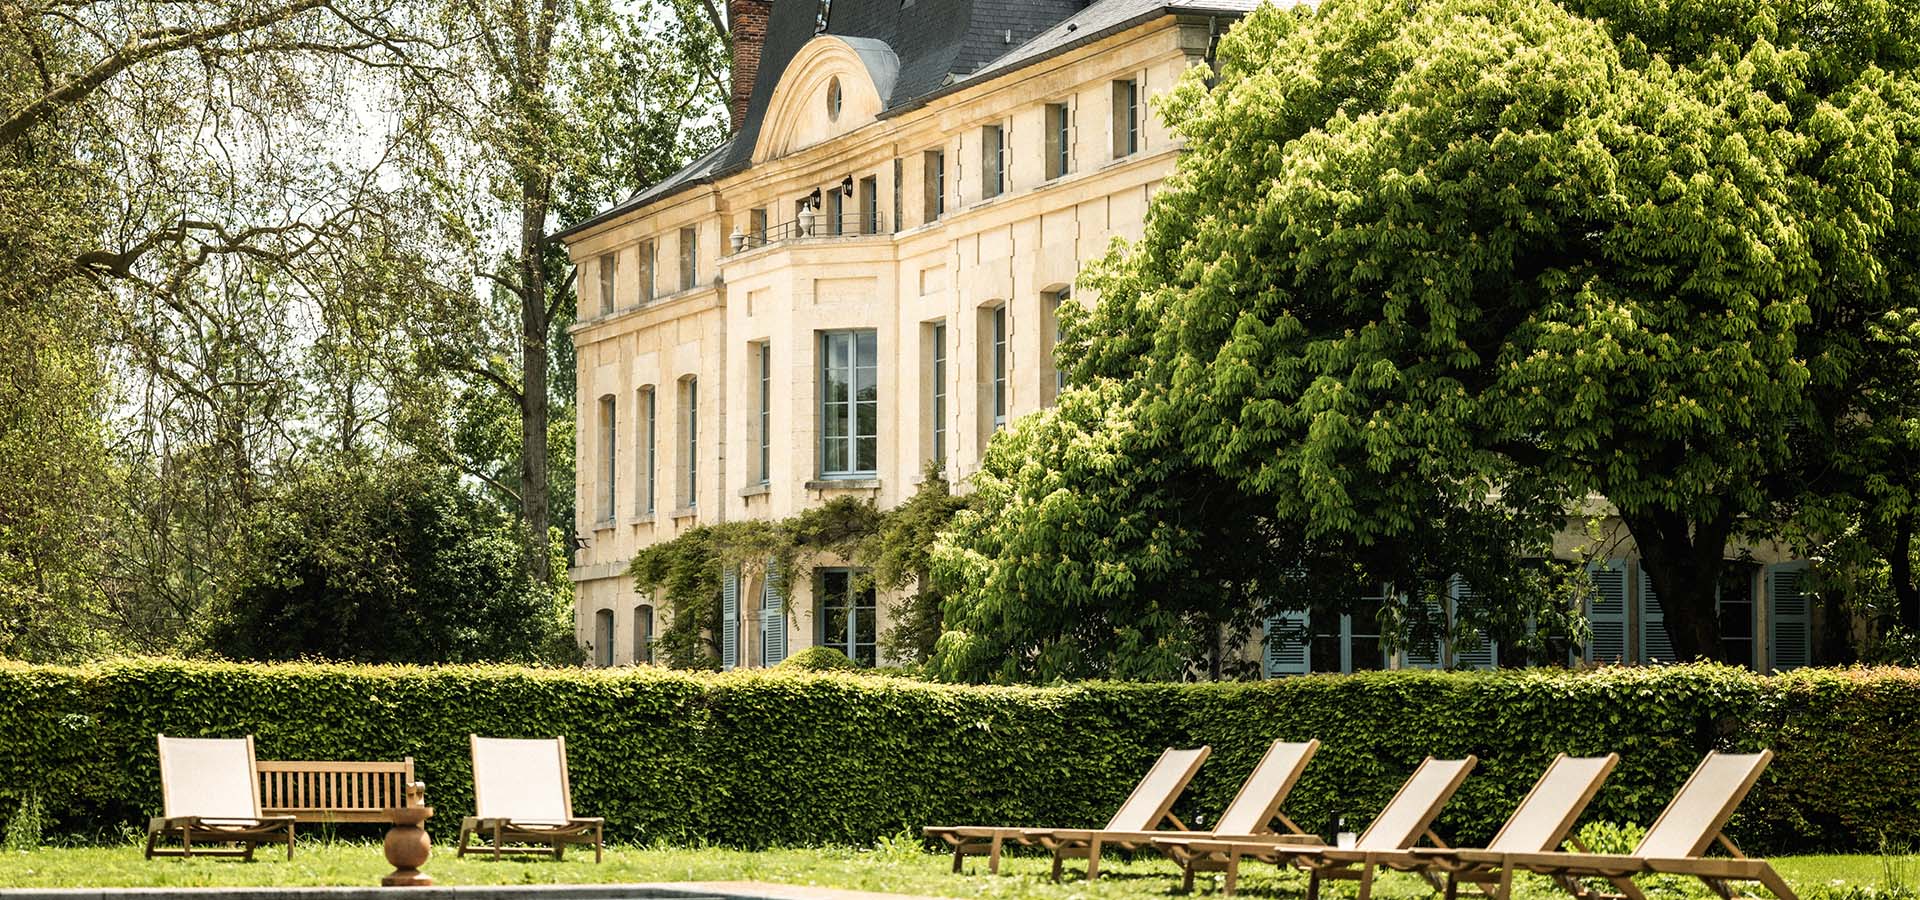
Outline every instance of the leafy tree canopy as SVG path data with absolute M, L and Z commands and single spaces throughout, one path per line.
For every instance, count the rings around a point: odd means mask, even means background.
M 1366 579 L 1403 569 L 1416 600 L 1450 569 L 1481 593 L 1516 574 L 1590 494 L 1608 500 L 1634 534 L 1682 655 L 1715 652 L 1714 590 L 1729 535 L 1774 528 L 1784 500 L 1808 494 L 1835 422 L 1857 421 L 1862 388 L 1911 394 L 1913 386 L 1870 364 L 1877 325 L 1913 318 L 1911 283 L 1915 126 L 1914 25 L 1892 6 L 1808 7 L 1780 2 L 1717 4 L 1524 0 L 1330 0 L 1315 9 L 1257 9 L 1219 44 L 1218 72 L 1192 71 L 1160 107 L 1189 150 L 1154 202 L 1142 241 L 1114 251 L 1085 278 L 1101 300 L 1061 351 L 1082 391 L 1052 416 L 1015 430 L 987 456 L 982 517 L 956 530 L 942 559 L 974 598 L 942 645 L 960 674 L 965 648 L 1006 638 L 966 624 L 988 603 L 984 586 L 1009 579 L 1009 616 L 1055 615 L 1065 603 L 1173 604 L 1196 575 L 1245 547 L 1267 548 L 1270 573 L 1301 565 L 1294 550 L 1320 548 Z M 1000 559 L 1065 558 L 1052 584 Z M 1213 494 L 1231 495 L 1200 517 L 1171 504 Z M 1265 540 L 1216 543 L 1261 521 Z M 1175 583 L 1120 580 L 1161 571 Z M 1270 585 L 1282 606 L 1306 602 Z

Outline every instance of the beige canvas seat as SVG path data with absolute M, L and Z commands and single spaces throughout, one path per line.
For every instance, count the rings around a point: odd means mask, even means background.
M 1171 815 L 1171 807 L 1211 752 L 1209 746 L 1190 750 L 1166 749 L 1102 831 L 1139 833 L 1158 830 L 1163 822 L 1169 822 L 1184 831 L 1186 827 Z M 960 872 L 966 855 L 988 855 L 990 872 L 996 873 L 1006 843 L 1033 844 L 1038 834 L 1050 830 L 1015 827 L 981 826 L 925 826 L 922 834 L 945 841 L 954 851 L 953 872 Z
M 604 818 L 573 815 L 564 738 L 540 739 L 507 739 L 470 736 L 475 796 L 475 815 L 463 818 L 457 856 L 464 856 L 470 851 L 490 851 L 496 859 L 506 853 L 548 855 L 561 860 L 566 843 L 593 844 L 597 863 L 604 857 Z
M 1431 837 L 1436 845 L 1445 846 L 1431 830 L 1432 823 L 1478 761 L 1471 755 L 1459 760 L 1438 760 L 1427 757 L 1357 840 L 1355 850 L 1382 851 L 1409 849 L 1423 837 Z M 1246 858 L 1285 866 L 1316 858 L 1327 849 L 1324 844 L 1282 840 L 1280 836 L 1229 839 L 1172 837 L 1155 838 L 1155 845 L 1169 850 L 1182 845 L 1191 853 L 1208 855 L 1225 874 L 1223 893 L 1230 896 L 1236 892 L 1240 867 Z
M 233 856 L 251 860 L 257 844 L 284 843 L 290 860 L 295 846 L 294 816 L 262 816 L 259 799 L 259 784 L 252 737 L 226 739 L 157 737 L 164 814 L 150 819 L 144 856 Z M 182 842 L 178 849 L 160 849 L 157 842 L 173 836 Z M 196 844 L 241 844 L 237 849 L 196 848 Z
M 1708 753 L 1631 854 L 1539 852 L 1460 851 L 1458 858 L 1498 875 L 1494 896 L 1503 900 L 1510 897 L 1513 872 L 1524 871 L 1546 875 L 1571 894 L 1583 900 L 1612 897 L 1645 900 L 1644 894 L 1631 878 L 1637 874 L 1670 874 L 1697 877 L 1721 897 L 1731 897 L 1734 882 L 1759 882 L 1781 900 L 1797 900 L 1797 896 L 1766 860 L 1748 859 L 1722 831 L 1729 818 L 1750 791 L 1772 758 L 1771 750 L 1753 754 Z M 1581 879 L 1605 880 L 1617 893 L 1590 890 Z M 1728 852 L 1729 857 L 1706 857 L 1706 853 L 1717 842 Z
M 1557 849 L 1619 761 L 1618 754 L 1577 758 L 1561 754 L 1556 757 L 1485 849 L 1498 853 L 1535 853 Z M 1315 855 L 1298 857 L 1296 863 L 1309 872 L 1308 900 L 1318 900 L 1323 878 L 1359 880 L 1358 900 L 1370 899 L 1374 875 L 1379 867 L 1419 873 L 1439 888 L 1437 875 L 1445 874 L 1453 885 L 1447 896 L 1453 896 L 1461 882 L 1484 887 L 1502 881 L 1499 873 L 1482 864 L 1461 860 L 1462 851 L 1439 847 L 1413 847 L 1405 849 L 1327 849 Z
M 1281 811 L 1281 806 L 1319 746 L 1318 739 L 1296 744 L 1277 740 L 1272 743 L 1213 828 L 1206 832 L 1189 831 L 1189 835 L 1250 836 L 1273 834 L 1272 824 L 1277 819 L 1292 835 L 1315 842 Z M 1060 880 L 1065 859 L 1082 858 L 1087 859 L 1086 878 L 1097 879 L 1102 848 L 1138 849 L 1152 846 L 1153 838 L 1167 834 L 1163 831 L 1121 831 L 1105 829 L 1031 829 L 1025 837 L 1053 852 L 1052 879 Z M 1190 888 L 1195 865 L 1206 866 L 1182 847 L 1175 846 L 1164 850 L 1185 868 L 1187 883 Z

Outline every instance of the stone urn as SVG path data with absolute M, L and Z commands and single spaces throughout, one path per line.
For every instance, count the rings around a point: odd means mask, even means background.
M 383 846 L 385 857 L 396 870 L 381 879 L 382 886 L 430 886 L 434 881 L 418 869 L 429 860 L 431 850 L 430 839 L 422 824 L 435 813 L 432 808 L 424 805 L 424 785 L 417 782 L 407 788 L 407 806 L 390 810 L 392 825 L 385 837 Z

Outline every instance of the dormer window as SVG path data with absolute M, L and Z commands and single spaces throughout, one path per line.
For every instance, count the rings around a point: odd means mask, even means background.
M 827 113 L 830 120 L 836 120 L 841 110 L 843 97 L 839 78 L 837 76 L 830 79 L 826 93 L 826 101 Z

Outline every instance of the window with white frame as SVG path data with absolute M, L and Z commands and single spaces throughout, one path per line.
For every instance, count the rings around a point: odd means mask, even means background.
M 947 457 L 947 329 L 944 322 L 935 322 L 930 325 L 930 359 L 928 376 L 930 381 L 930 459 L 943 460 Z
M 693 227 L 682 227 L 679 232 L 680 254 L 679 264 L 680 268 L 680 290 L 691 290 L 698 285 L 698 245 L 697 230 Z
M 699 411 L 699 386 L 696 377 L 688 376 L 680 380 L 680 432 L 681 478 L 679 479 L 680 507 L 689 510 L 697 508 L 698 495 Z
M 609 609 L 596 610 L 593 646 L 595 664 L 600 667 L 611 667 L 614 662 L 614 612 Z
M 1049 181 L 1069 174 L 1071 170 L 1071 110 L 1066 102 L 1045 105 L 1045 176 Z
M 653 647 L 654 637 L 653 607 L 648 604 L 641 604 L 635 608 L 633 630 L 633 659 L 636 664 L 650 664 L 654 663 Z
M 1137 152 L 1140 148 L 1140 135 L 1139 82 L 1135 79 L 1117 80 L 1112 83 L 1112 154 L 1115 159 L 1123 158 Z
M 991 313 L 992 405 L 993 426 L 996 430 L 1005 427 L 1008 411 L 1008 330 L 1007 307 L 1002 304 L 993 308 Z
M 597 520 L 604 524 L 614 521 L 616 510 L 617 398 L 610 394 L 599 398 L 599 438 L 596 449 L 600 458 L 598 469 L 600 484 L 597 494 L 598 508 Z
M 649 385 L 639 389 L 636 396 L 636 409 L 640 443 L 636 455 L 636 509 L 638 514 L 650 516 L 655 513 L 657 488 L 657 417 L 656 394 L 653 386 Z
M 874 330 L 827 331 L 820 334 L 820 471 L 823 476 L 871 475 L 877 472 L 878 391 L 877 386 L 877 334 Z
M 602 315 L 609 314 L 616 309 L 615 279 L 616 273 L 616 258 L 614 253 L 604 253 L 598 259 L 599 310 Z
M 982 130 L 982 199 L 997 197 L 1006 190 L 1007 162 L 1006 133 L 1003 124 L 986 125 Z
M 639 302 L 644 304 L 653 300 L 656 295 L 656 280 L 657 258 L 655 241 L 649 239 L 641 242 L 637 250 L 638 260 L 638 280 Z
M 819 629 L 816 636 L 818 645 L 839 650 L 856 663 L 871 667 L 877 664 L 877 607 L 875 591 L 871 579 L 859 570 L 838 568 L 816 569 Z
M 771 411 L 771 367 L 770 342 L 762 341 L 757 343 L 756 354 L 758 365 L 758 435 L 759 439 L 758 458 L 759 483 L 767 485 L 770 481 Z
M 945 174 L 944 151 L 939 149 L 925 151 L 922 156 L 923 166 L 923 222 L 935 222 L 945 214 Z

